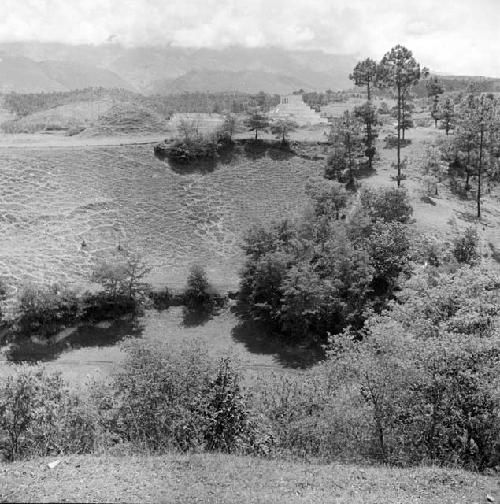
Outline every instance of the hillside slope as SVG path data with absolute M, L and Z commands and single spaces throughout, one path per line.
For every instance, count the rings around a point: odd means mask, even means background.
M 276 93 L 287 94 L 301 88 L 309 88 L 307 80 L 300 79 L 281 74 L 258 71 L 240 71 L 236 72 L 207 70 L 193 70 L 173 80 L 159 80 L 151 84 L 149 91 L 156 94 L 169 94 L 200 91 L 222 92 L 227 91 L 237 91 L 249 93 L 255 93 L 262 91 L 269 93 Z
M 130 502 L 237 503 L 318 503 L 427 504 L 449 504 L 485 502 L 487 494 L 494 498 L 500 494 L 497 479 L 463 471 L 421 467 L 409 469 L 334 464 L 324 465 L 269 460 L 257 458 L 216 454 L 192 455 L 169 454 L 164 456 L 133 456 L 129 457 L 95 456 L 69 456 L 58 459 L 61 463 L 51 470 L 46 464 L 57 459 L 38 459 L 5 465 L 0 470 L 0 502 Z
M 60 91 L 89 87 L 98 87 L 134 89 L 131 85 L 110 70 L 99 68 L 77 62 L 57 61 L 43 61 L 37 62 L 25 57 L 11 57 L 3 55 L 0 59 L 0 92 L 34 93 Z
M 38 64 L 48 77 L 64 86 L 67 90 L 78 89 L 82 89 L 90 87 L 121 88 L 129 90 L 133 90 L 133 86 L 113 72 L 109 70 L 78 62 L 43 61 Z
M 65 65 L 78 63 L 80 69 L 77 73 L 88 67 L 93 68 L 91 74 L 95 73 L 96 69 L 106 69 L 139 91 L 150 92 L 162 84 L 166 84 L 184 76 L 185 89 L 178 87 L 178 90 L 200 89 L 196 86 L 198 72 L 204 73 L 207 69 L 218 73 L 222 81 L 211 80 L 203 90 L 211 91 L 223 89 L 234 89 L 235 74 L 243 73 L 252 84 L 251 89 L 258 89 L 258 78 L 265 77 L 265 83 L 269 92 L 289 91 L 297 85 L 307 90 L 343 89 L 351 86 L 348 76 L 356 62 L 354 56 L 330 54 L 319 51 L 295 51 L 276 48 L 256 48 L 232 47 L 220 50 L 210 49 L 193 49 L 169 46 L 163 47 L 148 47 L 126 48 L 117 44 L 106 44 L 99 46 L 72 46 L 61 44 L 31 43 L 8 43 L 0 44 L 0 53 L 11 58 L 29 58 L 35 62 L 50 60 L 59 62 Z M 87 74 L 83 75 L 68 75 L 56 82 L 73 85 L 75 80 L 84 82 Z M 111 75 L 100 73 L 99 79 L 111 80 Z M 275 82 L 268 74 L 274 75 Z

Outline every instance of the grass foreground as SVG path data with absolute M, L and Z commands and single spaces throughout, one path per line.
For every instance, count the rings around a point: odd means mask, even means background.
M 215 454 L 170 454 L 161 456 L 69 456 L 58 458 L 41 458 L 0 465 L 0 502 L 123 502 L 250 503 L 397 503 L 487 503 L 489 498 L 498 501 L 500 493 L 498 478 L 460 470 L 426 467 L 405 469 L 385 467 L 362 466 L 334 463 L 326 465 L 268 460 L 250 457 Z M 61 461 L 54 469 L 49 468 L 48 463 L 57 460 Z

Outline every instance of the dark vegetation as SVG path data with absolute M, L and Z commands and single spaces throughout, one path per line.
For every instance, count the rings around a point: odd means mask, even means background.
M 391 189 L 378 191 L 364 190 L 357 205 L 349 205 L 349 197 L 343 186 L 335 182 L 318 182 L 308 188 L 313 201 L 310 213 L 297 222 L 281 221 L 269 228 L 257 227 L 247 235 L 244 247 L 247 258 L 242 274 L 240 301 L 250 316 L 263 321 L 288 341 L 307 340 L 326 344 L 329 335 L 341 332 L 347 327 L 361 328 L 369 309 L 380 309 L 398 286 L 399 277 L 409 273 L 410 245 L 410 229 L 408 225 L 412 211 L 405 192 Z M 346 219 L 346 212 L 352 216 Z
M 134 317 L 141 315 L 146 308 L 166 309 L 174 305 L 185 307 L 185 325 L 199 325 L 212 317 L 225 302 L 225 297 L 220 295 L 209 283 L 204 269 L 198 266 L 192 268 L 188 277 L 185 291 L 173 294 L 167 287 L 160 290 L 153 290 L 143 279 L 150 270 L 139 256 L 126 254 L 119 261 L 102 261 L 94 267 L 91 280 L 100 287 L 96 290 L 78 293 L 62 283 L 45 286 L 27 283 L 20 288 L 15 301 L 14 313 L 2 323 L 11 329 L 4 338 L 8 340 L 14 338 L 27 337 L 33 334 L 47 339 L 68 327 L 98 322 L 104 320 L 114 320 L 126 315 Z M 7 299 L 6 290 L 2 283 L 2 302 Z

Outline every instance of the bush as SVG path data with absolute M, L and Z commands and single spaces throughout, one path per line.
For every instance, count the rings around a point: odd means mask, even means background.
M 394 222 L 399 222 L 403 224 L 409 223 L 413 212 L 413 209 L 409 201 L 408 193 L 405 189 L 385 187 L 387 188 L 371 189 L 367 188 L 362 191 L 360 195 L 360 204 L 361 208 L 373 221 L 380 220 L 387 223 Z
M 250 421 L 250 414 L 239 388 L 239 380 L 228 359 L 221 360 L 217 371 L 205 348 L 196 343 L 178 350 L 165 347 L 162 351 L 155 346 L 134 341 L 128 348 L 128 356 L 121 371 L 115 378 L 112 388 L 113 398 L 107 401 L 108 429 L 116 429 L 115 436 L 153 451 L 163 451 L 173 448 L 183 450 L 214 450 L 228 452 L 239 450 L 253 450 L 255 445 L 254 429 Z
M 27 333 L 39 332 L 42 336 L 48 336 L 56 333 L 67 324 L 73 324 L 79 317 L 81 313 L 81 309 L 76 294 L 65 286 L 58 284 L 54 284 L 48 287 L 44 287 L 33 284 L 27 284 L 22 288 L 18 297 L 17 314 L 16 319 L 17 325 L 22 332 Z
M 86 292 L 81 299 L 81 320 L 88 321 L 98 321 L 115 318 L 119 317 L 126 314 L 137 314 L 139 306 L 135 300 L 125 295 L 113 295 L 107 292 L 90 293 Z
M 190 268 L 187 280 L 187 286 L 184 295 L 186 306 L 192 308 L 197 308 L 210 305 L 212 304 L 212 298 L 210 292 L 209 293 L 210 288 L 207 275 L 204 269 L 200 265 L 195 265 Z
M 220 359 L 217 375 L 209 384 L 208 393 L 205 397 L 203 403 L 198 406 L 205 425 L 203 437 L 207 449 L 213 451 L 221 451 L 227 453 L 249 449 L 254 446 L 254 429 L 250 422 L 250 414 L 244 397 L 240 390 L 239 377 L 231 365 L 231 361 L 227 358 Z
M 372 318 L 367 323 L 362 341 L 358 341 L 351 335 L 334 338 L 329 366 L 333 384 L 349 387 L 352 401 L 350 408 L 357 406 L 361 397 L 372 410 L 366 421 L 371 433 L 373 457 L 394 463 L 416 463 L 429 462 L 461 465 L 469 468 L 478 469 L 497 464 L 497 448 L 500 432 L 500 398 L 498 394 L 500 363 L 500 353 L 497 336 L 491 338 L 443 332 L 438 337 L 422 339 L 390 316 Z
M 109 298 L 115 298 L 126 297 L 138 303 L 142 302 L 149 289 L 149 285 L 143 282 L 144 277 L 150 272 L 150 269 L 139 255 L 126 253 L 120 261 L 102 261 L 96 264 L 92 273 L 92 280 L 102 286 Z
M 217 144 L 201 137 L 195 137 L 176 141 L 165 149 L 166 154 L 169 160 L 172 162 L 180 164 L 188 164 L 198 160 L 213 160 L 216 158 L 217 150 Z
M 456 237 L 453 242 L 453 254 L 458 262 L 472 265 L 476 264 L 480 259 L 479 246 L 479 237 L 476 229 L 472 227 L 467 227 L 462 235 Z
M 406 282 L 398 296 L 398 303 L 391 306 L 391 316 L 403 324 L 404 328 L 421 338 L 438 337 L 443 333 L 450 333 L 474 336 L 493 336 L 499 329 L 500 305 L 500 278 L 481 268 L 462 267 L 455 271 L 430 273 L 423 271 Z
M 59 374 L 48 374 L 42 369 L 35 370 L 23 368 L 4 380 L 0 388 L 0 438 L 10 460 L 34 455 L 45 456 L 51 454 L 89 453 L 93 450 L 96 435 L 95 424 L 87 406 L 75 395 L 70 393 Z
M 164 287 L 163 289 L 157 291 L 153 290 L 149 293 L 149 297 L 153 303 L 153 307 L 160 310 L 165 309 L 169 307 L 172 300 L 172 294 L 168 288 Z
M 397 135 L 396 135 L 391 134 L 386 136 L 383 140 L 384 140 L 384 148 L 387 149 L 397 148 L 398 144 L 398 139 Z M 400 139 L 399 143 L 402 148 L 406 147 L 406 146 L 411 144 L 411 139 Z

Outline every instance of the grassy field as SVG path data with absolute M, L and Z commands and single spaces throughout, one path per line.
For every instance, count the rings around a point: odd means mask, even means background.
M 79 282 L 87 277 L 94 261 L 102 256 L 115 253 L 118 246 L 128 247 L 141 253 L 153 268 L 151 279 L 155 284 L 183 285 L 188 267 L 195 262 L 206 266 L 210 279 L 220 287 L 235 287 L 241 259 L 239 244 L 243 232 L 253 223 L 299 214 L 305 203 L 304 187 L 309 177 L 321 173 L 321 163 L 294 157 L 284 160 L 275 160 L 267 156 L 254 159 L 240 156 L 209 174 L 192 173 L 184 175 L 174 172 L 164 163 L 154 158 L 151 145 L 97 147 L 0 149 L 3 183 L 0 189 L 0 229 L 3 238 L 0 256 L 0 273 L 13 286 L 25 280 Z
M 425 467 L 408 469 L 337 464 L 319 465 L 312 463 L 300 463 L 216 454 L 208 455 L 187 455 L 173 454 L 164 456 L 133 456 L 129 457 L 97 456 L 64 456 L 53 470 L 46 465 L 54 459 L 37 459 L 0 466 L 0 502 L 171 502 L 194 503 L 285 503 L 426 504 L 470 504 L 487 502 L 487 495 L 494 498 L 500 496 L 498 478 L 470 473 L 464 471 Z

